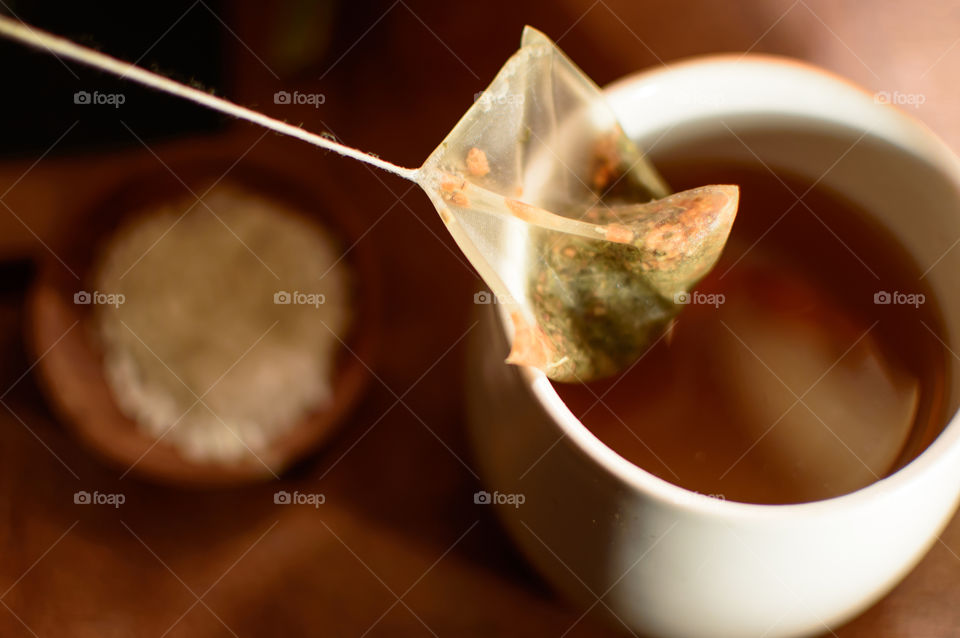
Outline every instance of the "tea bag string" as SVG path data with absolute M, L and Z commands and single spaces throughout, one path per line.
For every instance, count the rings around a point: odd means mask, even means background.
M 419 170 L 399 166 L 321 135 L 310 132 L 176 81 L 97 51 L 74 43 L 64 38 L 33 28 L 22 22 L 0 15 L 0 34 L 29 46 L 117 75 L 169 94 L 175 95 L 215 110 L 250 122 L 376 167 L 416 183 Z

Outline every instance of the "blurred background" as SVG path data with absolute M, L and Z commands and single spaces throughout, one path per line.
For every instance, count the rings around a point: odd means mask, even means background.
M 581 608 L 563 603 L 527 568 L 499 531 L 489 509 L 472 502 L 479 481 L 462 432 L 462 350 L 473 323 L 471 297 L 483 284 L 460 256 L 425 195 L 402 180 L 112 77 L 10 43 L 0 42 L 5 98 L 0 105 L 0 348 L 0 490 L 0 633 L 5 636 L 427 636 L 598 636 L 624 631 L 603 617 L 603 605 Z M 166 160 L 200 150 L 275 166 L 348 205 L 366 230 L 362 239 L 378 257 L 382 281 L 381 348 L 370 364 L 374 376 L 366 395 L 334 440 L 276 482 L 254 487 L 199 491 L 157 486 L 107 467 L 74 440 L 51 413 L 34 377 L 22 335 L 28 321 L 22 302 L 38 259 L 50 259 L 92 205 L 134 171 L 163 171 Z M 787 0 L 584 1 L 451 3 L 405 0 L 379 2 L 170 0 L 159 3 L 0 0 L 0 11 L 47 30 L 342 141 L 404 166 L 419 166 L 516 49 L 525 23 L 543 30 L 600 86 L 640 70 L 692 56 L 723 52 L 786 55 L 813 62 L 897 102 L 960 151 L 960 5 L 954 2 Z M 836 636 L 944 636 L 960 627 L 960 524 L 955 521 L 921 566 L 886 599 Z M 71 497 L 78 489 L 124 493 L 127 501 L 120 508 L 77 508 Z M 279 489 L 325 493 L 323 509 L 277 507 L 271 496 Z M 124 95 L 120 105 L 77 103 L 78 92 Z M 307 103 L 283 103 L 282 93 L 315 96 Z

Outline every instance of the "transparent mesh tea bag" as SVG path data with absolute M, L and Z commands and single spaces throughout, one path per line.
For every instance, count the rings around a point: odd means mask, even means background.
M 491 300 L 505 305 L 515 330 L 508 362 L 537 367 L 557 381 L 586 381 L 614 374 L 632 363 L 661 335 L 681 307 L 682 295 L 714 265 L 726 241 L 737 209 L 738 189 L 734 186 L 707 186 L 672 195 L 655 170 L 621 128 L 598 87 L 543 34 L 527 26 L 520 47 L 419 171 L 417 180 L 428 193 L 457 242 L 491 289 Z
M 537 367 L 554 381 L 583 382 L 615 374 L 633 363 L 663 334 L 682 306 L 682 296 L 715 265 L 728 236 L 738 207 L 737 186 L 707 186 L 673 194 L 621 128 L 598 87 L 543 34 L 527 26 L 520 49 L 504 65 L 494 80 L 419 169 L 405 168 L 87 48 L 0 15 L 0 34 L 58 55 L 96 67 L 356 159 L 416 182 L 426 191 L 454 239 L 492 291 L 491 299 L 503 305 L 514 329 L 509 363 Z

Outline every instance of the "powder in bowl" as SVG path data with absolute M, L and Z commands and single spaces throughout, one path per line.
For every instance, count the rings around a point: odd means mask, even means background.
M 351 319 L 350 273 L 333 236 L 285 204 L 233 186 L 212 187 L 199 201 L 188 199 L 161 204 L 137 215 L 115 232 L 103 249 L 93 273 L 98 298 L 116 302 L 94 305 L 94 325 L 102 349 L 106 380 L 121 410 L 149 434 L 172 445 L 190 461 L 232 463 L 254 459 L 310 412 L 324 407 L 330 400 L 335 358 Z

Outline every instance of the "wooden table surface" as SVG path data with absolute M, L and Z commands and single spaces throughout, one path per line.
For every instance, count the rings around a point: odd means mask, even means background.
M 471 326 L 471 297 L 482 284 L 460 257 L 425 196 L 405 183 L 239 124 L 223 136 L 152 146 L 160 159 L 189 145 L 272 163 L 306 183 L 322 174 L 316 188 L 336 188 L 353 200 L 371 229 L 362 241 L 373 243 L 382 258 L 384 338 L 369 391 L 336 439 L 277 482 L 236 489 L 193 491 L 154 485 L 105 465 L 75 441 L 52 414 L 35 380 L 24 344 L 24 294 L 31 277 L 30 259 L 49 258 L 90 204 L 138 168 L 163 169 L 155 156 L 137 144 L 119 154 L 82 157 L 27 158 L 0 166 L 0 190 L 5 209 L 0 210 L 0 245 L 7 260 L 0 268 L 0 516 L 0 636 L 616 636 L 593 611 L 562 602 L 523 564 L 486 508 L 472 504 L 478 484 L 464 437 L 462 394 L 464 338 Z M 749 50 L 798 56 L 831 68 L 874 90 L 925 96 L 916 113 L 956 149 L 960 149 L 960 84 L 960 7 L 948 2 L 858 4 L 825 0 L 730 3 L 687 1 L 668 3 L 564 1 L 523 6 L 498 0 L 475 4 L 387 3 L 379 9 L 346 7 L 329 50 L 308 82 L 278 81 L 251 57 L 251 51 L 268 61 L 260 4 L 244 5 L 225 18 L 248 47 L 236 47 L 236 73 L 225 94 L 316 130 L 327 128 L 351 143 L 409 167 L 421 163 L 517 45 L 521 25 L 529 22 L 548 32 L 597 82 L 604 83 L 637 69 L 700 53 Z M 917 569 L 880 603 L 834 634 L 847 638 L 960 636 L 960 519 L 955 519 Z M 273 91 L 319 86 L 328 98 L 322 109 L 288 109 L 267 102 Z M 319 508 L 274 505 L 277 490 L 324 493 L 328 501 Z M 77 490 L 123 493 L 127 501 L 120 507 L 74 505 Z

